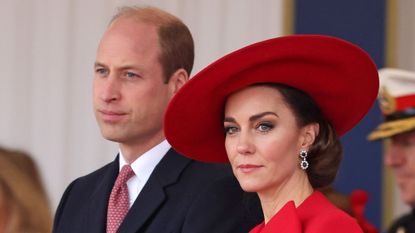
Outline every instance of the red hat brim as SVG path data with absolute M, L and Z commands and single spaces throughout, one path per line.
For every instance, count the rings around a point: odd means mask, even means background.
M 360 48 L 349 42 L 331 36 L 313 35 L 291 35 L 272 39 L 253 44 L 226 55 L 201 71 L 188 82 L 183 87 L 172 99 L 166 111 L 164 123 L 165 136 L 171 145 L 179 152 L 193 159 L 209 162 L 228 162 L 224 144 L 223 115 L 224 105 L 227 97 L 234 92 L 255 83 L 281 83 L 301 90 L 310 95 L 320 108 L 328 121 L 332 123 L 339 137 L 356 125 L 370 109 L 376 99 L 379 83 L 377 68 L 368 54 Z

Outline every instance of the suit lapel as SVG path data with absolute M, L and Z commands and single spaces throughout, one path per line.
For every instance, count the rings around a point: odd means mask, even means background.
M 164 188 L 178 181 L 180 174 L 186 166 L 191 160 L 178 154 L 171 148 L 168 152 L 156 167 L 128 213 L 118 231 L 119 233 L 124 232 L 138 232 L 147 221 L 151 220 L 150 216 L 154 216 L 154 214 L 162 204 L 166 198 Z
M 114 183 L 119 172 L 119 162 L 118 155 L 113 162 L 109 164 L 103 176 L 92 195 L 91 198 L 89 208 L 88 206 L 85 222 L 87 229 L 85 232 L 97 232 L 101 233 L 106 231 L 106 224 L 107 206 L 109 197 Z

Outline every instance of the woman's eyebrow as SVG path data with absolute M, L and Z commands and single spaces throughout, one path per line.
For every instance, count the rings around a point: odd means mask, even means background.
M 272 112 L 261 112 L 263 113 L 259 113 L 254 115 L 249 118 L 250 121 L 255 121 L 267 115 L 273 115 L 277 117 L 279 117 L 276 113 Z

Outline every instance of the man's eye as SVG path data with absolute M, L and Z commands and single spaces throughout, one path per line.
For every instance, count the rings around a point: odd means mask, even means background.
M 101 68 L 96 68 L 95 71 L 96 73 L 102 75 L 106 75 L 108 73 L 107 69 Z
M 133 78 L 138 77 L 138 75 L 132 72 L 126 72 L 125 76 L 128 78 Z

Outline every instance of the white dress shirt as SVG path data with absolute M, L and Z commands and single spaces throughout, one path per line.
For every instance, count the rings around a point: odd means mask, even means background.
M 139 157 L 130 165 L 136 176 L 131 177 L 127 182 L 128 189 L 129 195 L 129 207 L 131 207 L 141 191 L 149 178 L 152 172 L 156 166 L 168 151 L 172 147 L 166 140 L 162 141 L 162 142 L 143 154 Z M 127 164 L 127 163 L 120 149 L 119 151 L 119 165 L 120 163 L 119 169 L 121 170 L 123 166 Z

